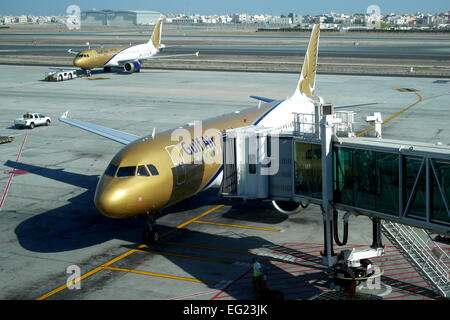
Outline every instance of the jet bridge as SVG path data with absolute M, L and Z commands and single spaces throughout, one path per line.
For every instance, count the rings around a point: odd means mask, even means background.
M 417 233 L 403 228 L 417 228 L 446 236 L 450 235 L 450 147 L 416 142 L 381 139 L 381 127 L 374 128 L 376 138 L 356 138 L 353 133 L 353 112 L 333 112 L 332 106 L 322 106 L 318 115 L 293 114 L 293 122 L 281 128 L 248 127 L 228 130 L 224 138 L 224 177 L 220 194 L 227 198 L 285 201 L 296 203 L 312 203 L 322 206 L 324 225 L 324 263 L 331 268 L 339 265 L 339 260 L 333 251 L 333 240 L 339 245 L 345 244 L 346 240 L 340 241 L 337 231 L 338 210 L 345 212 L 344 220 L 346 226 L 350 215 L 364 215 L 373 219 L 373 230 L 372 257 L 382 255 L 381 231 L 413 262 L 417 268 L 444 297 L 450 295 L 450 257 L 437 243 L 427 244 L 423 241 L 419 244 Z M 349 257 L 368 257 L 366 252 L 347 252 L 344 258 L 349 266 L 358 266 L 358 258 L 349 261 Z

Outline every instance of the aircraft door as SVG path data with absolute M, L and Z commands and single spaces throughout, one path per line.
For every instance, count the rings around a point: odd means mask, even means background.
M 172 161 L 174 166 L 173 169 L 174 180 L 176 181 L 176 185 L 181 185 L 185 183 L 186 179 L 186 165 L 183 160 L 183 158 L 180 151 L 177 146 L 173 145 L 169 146 L 167 146 L 166 149 Z

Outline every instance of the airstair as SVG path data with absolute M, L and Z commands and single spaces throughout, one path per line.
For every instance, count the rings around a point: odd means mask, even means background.
M 419 273 L 444 297 L 450 297 L 450 257 L 445 250 L 437 243 L 431 239 L 430 235 L 426 230 L 396 223 L 385 219 L 382 223 L 382 229 L 385 236 L 389 239 L 412 264 Z

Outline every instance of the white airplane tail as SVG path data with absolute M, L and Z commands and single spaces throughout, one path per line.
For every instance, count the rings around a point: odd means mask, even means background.
M 320 25 L 314 25 L 312 29 L 312 33 L 306 54 L 300 77 L 294 96 L 298 95 L 302 95 L 311 98 L 314 96 L 315 84 L 317 67 L 318 55 L 319 44 L 320 30 Z
M 165 46 L 161 44 L 161 39 L 162 23 L 163 19 L 161 17 L 156 23 L 151 37 L 149 41 L 149 43 L 153 44 L 154 47 L 158 49 L 162 47 L 164 47 Z

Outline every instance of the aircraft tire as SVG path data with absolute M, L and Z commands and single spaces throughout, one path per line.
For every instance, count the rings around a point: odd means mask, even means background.
M 151 244 L 156 242 L 159 240 L 160 236 L 158 231 L 151 231 L 147 229 L 143 231 L 143 242 L 146 244 Z
M 158 231 L 152 231 L 151 234 L 152 238 L 152 242 L 156 242 L 159 241 L 160 236 Z

